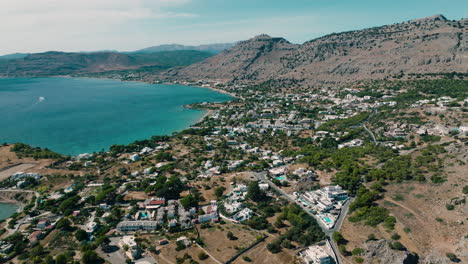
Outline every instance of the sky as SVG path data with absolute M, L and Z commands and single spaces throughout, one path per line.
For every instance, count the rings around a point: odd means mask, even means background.
M 285 38 L 294 43 L 301 43 L 331 33 L 396 23 L 437 14 L 442 14 L 452 20 L 468 17 L 468 0 L 463 0 L 0 0 L 0 55 L 18 52 L 41 52 L 53 50 L 68 51 L 89 51 L 108 50 L 131 51 L 156 45 L 173 43 L 191 45 L 234 42 L 247 39 L 262 34 Z

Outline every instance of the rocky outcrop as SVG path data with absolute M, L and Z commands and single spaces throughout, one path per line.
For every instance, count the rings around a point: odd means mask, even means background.
M 418 259 L 416 257 L 406 250 L 395 250 L 391 249 L 387 240 L 384 239 L 376 241 L 370 241 L 366 242 L 365 246 L 366 254 L 364 258 L 366 264 L 388 263 L 397 264 L 414 264 L 418 263 Z

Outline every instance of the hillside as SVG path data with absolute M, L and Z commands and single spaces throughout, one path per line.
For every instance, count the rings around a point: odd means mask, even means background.
M 183 66 L 198 62 L 212 56 L 212 53 L 197 51 L 172 51 L 149 53 L 124 54 L 115 52 L 74 53 L 57 52 L 51 52 L 31 54 L 23 58 L 0 61 L 0 76 L 50 76 L 67 75 L 86 74 L 111 71 L 120 70 L 129 70 L 138 69 L 144 67 L 151 67 L 156 70 L 163 70 L 177 66 Z
M 335 83 L 367 79 L 380 79 L 396 77 L 400 78 L 404 75 L 435 74 L 455 72 L 468 73 L 467 40 L 467 32 L 468 20 L 451 21 L 440 15 L 434 16 L 402 23 L 328 35 L 299 45 L 292 44 L 284 39 L 262 35 L 239 43 L 234 47 L 204 61 L 182 68 L 169 70 L 160 78 L 167 79 L 177 79 L 196 80 L 203 79 L 227 82 L 250 83 L 257 83 L 272 79 L 286 79 L 305 84 L 318 83 Z

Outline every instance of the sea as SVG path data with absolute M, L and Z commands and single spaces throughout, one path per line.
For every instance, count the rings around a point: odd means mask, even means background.
M 170 135 L 174 132 L 188 128 L 202 118 L 206 111 L 184 108 L 187 104 L 207 102 L 223 102 L 233 99 L 229 95 L 205 88 L 177 85 L 151 84 L 135 82 L 124 82 L 116 80 L 84 78 L 58 78 L 0 78 L 0 143 L 13 143 L 20 142 L 52 150 L 59 153 L 67 155 L 105 151 L 113 144 L 127 144 L 137 140 L 147 139 L 154 135 Z
M 9 203 L 0 203 L 0 220 L 1 220 L 5 219 L 9 217 L 17 211 L 18 207 L 17 205 Z

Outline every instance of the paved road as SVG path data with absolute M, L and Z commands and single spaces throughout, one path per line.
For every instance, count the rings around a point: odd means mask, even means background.
M 266 182 L 270 187 L 275 190 L 285 198 L 291 202 L 296 204 L 300 206 L 305 212 L 317 220 L 317 222 L 330 241 L 330 244 L 334 254 L 336 257 L 336 263 L 339 264 L 340 262 L 339 252 L 336 243 L 333 242 L 332 237 L 333 232 L 340 230 L 341 226 L 349 208 L 349 205 L 352 201 L 352 199 L 347 201 L 343 207 L 339 216 L 333 228 L 329 230 L 317 217 L 317 216 L 312 213 L 300 203 L 291 195 L 288 194 L 283 190 L 277 186 L 267 178 L 267 172 L 263 171 L 265 172 L 253 173 L 255 177 L 259 180 Z

